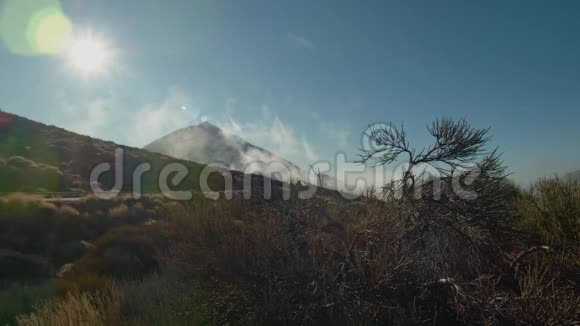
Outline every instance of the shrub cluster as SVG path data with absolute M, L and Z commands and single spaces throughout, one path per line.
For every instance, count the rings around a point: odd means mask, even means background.
M 571 179 L 565 180 L 561 180 L 557 178 L 550 179 L 541 179 L 530 187 L 530 191 L 522 192 L 515 204 L 515 212 L 514 216 L 520 228 L 521 228 L 534 237 L 545 243 L 560 244 L 574 244 L 578 245 L 580 241 L 580 182 Z
M 35 192 L 40 191 L 60 191 L 64 184 L 64 174 L 59 168 L 48 164 L 39 163 L 21 156 L 13 156 L 5 160 L 0 160 L 0 180 L 2 180 L 0 187 L 0 192 L 13 191 Z

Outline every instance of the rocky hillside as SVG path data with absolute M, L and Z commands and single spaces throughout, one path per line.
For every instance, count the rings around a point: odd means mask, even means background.
M 158 192 L 158 181 L 159 171 L 170 162 L 180 162 L 188 168 L 188 177 L 177 187 L 195 191 L 199 186 L 198 177 L 204 165 L 189 161 L 181 160 L 136 148 L 129 147 L 90 137 L 77 134 L 58 127 L 42 124 L 10 113 L 0 112 L 0 180 L 0 192 L 4 193 L 17 191 L 28 192 L 67 192 L 80 193 L 90 191 L 89 177 L 92 170 L 98 163 L 109 162 L 114 168 L 115 148 L 123 148 L 124 154 L 123 190 L 132 190 L 132 173 L 139 164 L 146 162 L 151 164 L 151 170 L 143 175 L 143 192 Z M 107 172 L 102 175 L 99 181 L 105 190 L 113 186 L 114 174 Z M 214 184 L 221 183 L 216 175 L 209 181 Z

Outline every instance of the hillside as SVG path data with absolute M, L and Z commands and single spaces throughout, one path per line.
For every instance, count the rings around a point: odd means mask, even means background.
M 195 190 L 199 188 L 198 176 L 204 165 L 138 149 L 74 133 L 58 127 L 43 124 L 10 113 L 0 112 L 0 177 L 3 181 L 0 187 L 2 193 L 19 191 L 30 192 L 67 192 L 80 193 L 90 191 L 89 178 L 92 169 L 99 163 L 108 162 L 114 168 L 114 154 L 116 148 L 122 148 L 124 152 L 123 190 L 130 191 L 133 183 L 132 172 L 141 163 L 148 162 L 152 165 L 151 170 L 143 175 L 143 192 L 158 192 L 158 181 L 159 171 L 166 165 L 172 162 L 183 163 L 188 169 L 189 173 L 187 177 L 178 187 L 188 190 Z M 109 189 L 114 184 L 114 174 L 107 172 L 102 175 L 99 181 L 104 189 Z M 215 175 L 209 182 L 213 184 L 221 183 Z
M 156 140 L 143 148 L 149 151 L 159 153 L 182 159 L 189 160 L 206 164 L 213 163 L 221 163 L 233 170 L 251 172 L 262 171 L 258 165 L 252 166 L 247 171 L 246 168 L 251 162 L 262 162 L 267 164 L 275 161 L 278 166 L 277 171 L 285 169 L 289 172 L 292 177 L 297 177 L 302 175 L 300 168 L 293 163 L 267 150 L 252 144 L 237 135 L 230 134 L 225 132 L 218 127 L 208 122 L 205 122 L 200 124 L 179 129 Z M 280 163 L 284 168 L 280 168 Z

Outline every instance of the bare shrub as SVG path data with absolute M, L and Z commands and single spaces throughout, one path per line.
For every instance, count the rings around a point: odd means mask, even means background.
M 75 263 L 75 267 L 72 274 L 73 279 L 81 277 L 86 274 L 92 274 L 101 275 L 123 279 L 139 278 L 144 275 L 154 272 L 158 269 L 158 265 L 157 252 L 165 250 L 168 244 L 168 235 L 162 227 L 157 225 L 143 226 L 134 226 L 126 225 L 114 229 L 106 233 L 94 242 L 95 247 L 90 250 Z
M 403 307 L 396 314 L 386 309 L 386 305 L 398 306 L 397 299 L 410 304 L 415 288 L 407 284 L 413 261 L 402 254 L 405 250 L 395 243 L 403 223 L 396 223 L 397 219 L 380 215 L 349 225 L 342 221 L 345 216 L 329 216 L 326 204 L 318 200 L 302 201 L 289 204 L 289 210 L 274 203 L 258 206 L 238 199 L 232 201 L 198 206 L 195 215 L 175 223 L 184 234 L 173 248 L 168 264 L 171 269 L 184 270 L 183 275 L 197 275 L 206 282 L 210 279 L 208 292 L 213 293 L 209 300 L 214 312 L 215 323 L 219 324 L 241 319 L 249 323 L 276 323 L 288 321 L 311 324 L 338 321 L 380 320 L 388 316 L 404 320 L 411 314 Z M 390 207 L 388 203 L 374 201 L 377 207 L 368 207 L 374 213 Z
M 398 203 L 399 214 L 409 224 L 403 240 L 411 246 L 412 257 L 422 266 L 417 272 L 426 282 L 450 277 L 467 281 L 479 274 L 492 271 L 497 263 L 502 263 L 501 248 L 513 235 L 507 220 L 513 188 L 507 181 L 504 167 L 496 150 L 486 151 L 489 129 L 474 129 L 464 120 L 456 122 L 448 119 L 436 120 L 427 130 L 434 139 L 433 145 L 420 149 L 413 148 L 404 129 L 391 124 L 386 127 L 370 130 L 366 136 L 378 147 L 361 152 L 361 163 L 377 160 L 379 164 L 389 164 L 402 159 L 407 164 L 403 169 L 402 178 L 384 188 L 384 199 Z M 423 165 L 428 165 L 438 172 L 437 176 L 429 176 L 419 169 Z

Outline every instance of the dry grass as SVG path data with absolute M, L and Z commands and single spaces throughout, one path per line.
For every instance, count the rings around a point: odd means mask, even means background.
M 195 308 L 193 304 L 199 306 L 200 302 L 196 300 L 197 290 L 194 286 L 174 283 L 169 282 L 167 278 L 161 278 L 155 275 L 137 283 L 120 283 L 105 290 L 84 292 L 75 290 L 68 293 L 64 296 L 41 304 L 34 312 L 28 315 L 21 315 L 17 317 L 18 325 L 27 326 L 59 326 L 82 325 L 96 326 L 113 325 L 123 326 L 168 325 L 206 325 L 204 314 L 199 308 Z
M 439 204 L 428 201 L 412 203 L 390 199 L 382 201 L 366 198 L 356 202 L 347 202 L 330 197 L 290 202 L 271 202 L 266 204 L 238 199 L 229 202 L 209 203 L 188 210 L 180 207 L 173 225 L 182 233 L 168 264 L 205 280 L 212 294 L 208 300 L 213 308 L 214 323 L 221 324 L 242 320 L 244 324 L 296 323 L 301 324 L 363 324 L 374 323 L 407 324 L 411 319 L 416 324 L 496 324 L 510 321 L 517 324 L 539 324 L 570 323 L 579 312 L 577 283 L 578 267 L 577 250 L 572 249 L 565 253 L 554 247 L 549 254 L 541 256 L 517 254 L 526 248 L 525 239 L 508 225 L 513 187 L 499 183 L 488 188 L 489 198 L 481 197 L 478 202 L 450 208 L 445 199 L 457 204 L 457 198 L 444 198 Z M 556 297 L 565 301 L 555 305 Z M 548 265 L 551 273 L 545 272 Z M 517 264 L 512 263 L 518 257 Z
M 21 316 L 17 318 L 18 324 L 26 326 L 58 326 L 81 325 L 93 326 L 112 325 L 119 313 L 119 293 L 115 290 L 111 290 L 107 292 L 79 293 L 81 292 L 69 293 L 63 298 L 53 300 L 43 306 L 35 312 L 27 316 Z
M 574 325 L 580 312 L 578 248 L 569 246 L 535 247 L 508 224 L 513 190 L 501 183 L 481 186 L 484 194 L 475 202 L 461 202 L 457 197 L 444 193 L 439 203 L 425 200 L 411 202 L 388 197 L 382 200 L 365 197 L 355 201 L 346 201 L 331 193 L 308 200 L 272 201 L 235 199 L 216 201 L 198 199 L 189 203 L 172 202 L 162 205 L 162 218 L 150 225 L 125 227 L 109 233 L 95 243 L 97 248 L 79 262 L 103 262 L 112 248 L 121 252 L 128 248 L 164 249 L 147 258 L 159 276 L 140 275 L 139 281 L 114 285 L 114 290 L 77 294 L 73 289 L 70 296 L 48 304 L 29 317 L 19 317 L 23 325 L 41 324 L 79 322 L 82 314 L 93 316 L 96 321 L 114 325 L 123 324 L 191 324 L 193 320 L 220 325 L 292 324 L 312 325 L 316 324 L 463 325 Z M 128 211 L 143 209 L 128 199 L 123 199 Z M 121 273 L 139 265 L 132 263 L 112 273 L 122 279 Z M 84 272 L 101 268 L 109 263 L 90 263 Z M 142 203 L 144 210 L 158 204 L 154 198 Z M 158 233 L 163 241 L 146 241 Z

